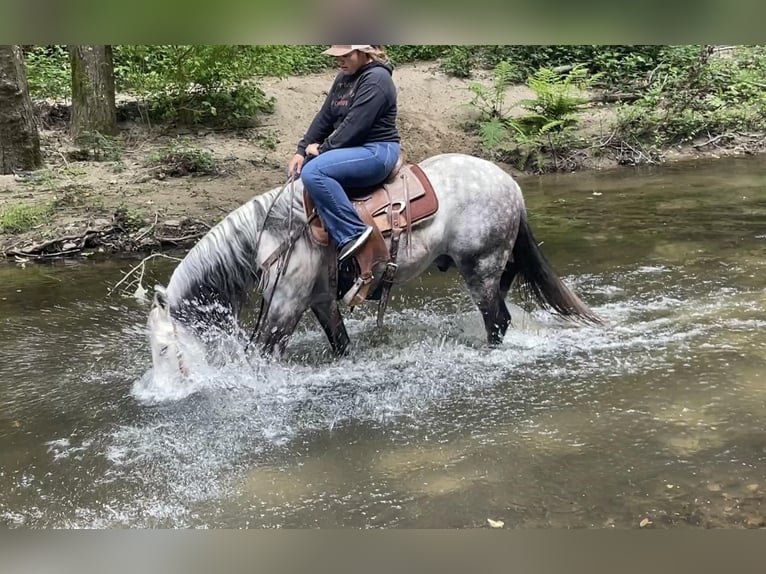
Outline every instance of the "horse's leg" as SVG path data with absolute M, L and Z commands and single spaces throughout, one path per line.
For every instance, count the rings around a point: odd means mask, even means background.
M 458 262 L 457 266 L 475 303 L 481 312 L 485 327 L 488 342 L 491 346 L 501 344 L 511 320 L 511 315 L 506 306 L 501 287 L 506 285 L 502 280 L 505 262 L 496 256 L 487 256 L 475 259 L 471 258 L 465 258 Z
M 285 316 L 269 316 L 261 326 L 255 340 L 257 346 L 264 354 L 276 357 L 281 357 L 284 353 L 289 340 L 295 329 L 301 317 L 301 313 L 293 313 Z
M 327 299 L 314 303 L 311 308 L 325 333 L 336 356 L 342 356 L 346 351 L 350 341 L 342 317 L 339 306 L 336 300 L 329 296 Z
M 519 271 L 518 267 L 515 262 L 509 260 L 506 264 L 500 280 L 500 295 L 504 301 L 507 297 L 508 293 Z

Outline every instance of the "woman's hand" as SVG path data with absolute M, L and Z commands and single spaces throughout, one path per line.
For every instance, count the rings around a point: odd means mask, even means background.
M 304 163 L 305 159 L 301 154 L 295 154 L 288 164 L 287 172 L 289 177 L 295 178 L 300 175 L 301 170 Z
M 309 145 L 308 145 L 305 150 L 307 155 L 316 156 L 318 156 L 320 152 L 319 151 L 319 144 L 317 143 L 313 143 Z

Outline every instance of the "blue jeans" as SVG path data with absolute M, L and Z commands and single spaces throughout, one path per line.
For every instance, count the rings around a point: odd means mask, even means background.
M 345 187 L 358 188 L 378 185 L 384 181 L 395 165 L 400 153 L 400 144 L 395 142 L 384 142 L 367 144 L 363 146 L 331 150 L 314 157 L 309 156 L 301 171 L 301 179 L 330 235 L 340 248 L 346 243 L 358 237 L 366 228 L 343 188 Z

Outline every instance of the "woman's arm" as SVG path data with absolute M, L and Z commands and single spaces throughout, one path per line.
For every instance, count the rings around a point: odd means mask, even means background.
M 312 143 L 320 143 L 326 139 L 331 132 L 334 123 L 330 110 L 331 95 L 334 89 L 331 88 L 322 106 L 316 115 L 303 138 L 299 141 L 296 152 L 305 157 L 306 153 L 306 146 Z

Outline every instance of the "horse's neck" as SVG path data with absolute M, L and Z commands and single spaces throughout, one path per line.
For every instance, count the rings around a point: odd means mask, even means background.
M 269 267 L 271 258 L 278 253 L 285 238 L 271 232 L 265 220 L 275 215 L 284 219 L 284 206 L 282 202 L 292 197 L 291 190 L 278 188 L 269 191 L 236 209 L 206 234 L 187 255 L 177 269 L 168 287 L 171 297 L 171 306 L 179 316 L 184 316 L 196 322 L 217 322 L 226 314 L 236 317 L 256 286 L 264 267 Z M 300 224 L 298 213 L 293 213 L 294 224 Z M 271 209 L 275 199 L 280 203 Z M 300 188 L 296 185 L 295 194 Z

